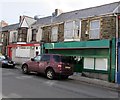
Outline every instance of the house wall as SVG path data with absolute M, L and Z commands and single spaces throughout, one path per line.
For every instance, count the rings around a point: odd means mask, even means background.
M 7 54 L 7 48 L 6 47 L 9 43 L 9 32 L 7 31 L 2 33 L 3 35 L 3 42 L 2 53 L 3 55 Z
M 42 32 L 42 38 L 43 38 L 45 42 L 50 43 L 48 42 L 53 42 L 51 41 L 52 27 L 55 27 L 53 26 L 48 26 L 41 28 L 43 29 Z M 64 41 L 64 23 L 60 24 L 55 26 L 59 27 L 58 28 L 58 39 L 56 39 L 60 42 Z
M 89 37 L 90 21 L 95 20 L 100 20 L 100 39 L 113 39 L 111 38 L 115 37 L 116 29 L 116 17 L 114 16 L 102 16 L 98 17 L 94 17 L 83 19 L 81 21 L 81 41 L 85 41 L 90 40 Z M 51 34 L 52 26 L 45 26 L 43 29 L 43 36 L 46 42 L 51 42 Z M 59 26 L 58 24 L 58 41 L 64 41 L 64 24 L 60 24 Z M 87 32 L 88 34 L 85 33 Z
M 58 27 L 58 41 L 60 42 L 64 41 L 64 24 L 59 24 Z
M 49 43 L 50 41 L 51 43 L 51 34 L 52 30 L 51 26 L 47 26 L 42 28 L 43 29 L 42 32 L 42 40 Z
M 31 42 L 32 36 L 32 29 L 30 27 L 27 32 L 27 42 Z
M 115 37 L 116 29 L 116 20 L 115 16 L 103 16 L 99 17 L 89 18 L 82 20 L 81 25 L 81 40 L 84 41 L 89 40 L 89 35 L 90 21 L 95 20 L 100 20 L 100 39 L 110 39 L 114 37 Z M 85 34 L 87 30 L 88 34 Z
M 40 26 L 38 29 L 38 32 L 36 34 L 36 42 L 40 42 L 40 41 L 42 38 L 42 30 Z
M 16 56 L 17 49 L 16 51 L 17 47 L 13 47 L 12 50 L 12 60 L 19 64 L 21 64 L 26 61 L 30 59 L 31 58 L 36 56 L 36 52 L 39 52 L 38 54 L 40 54 L 40 48 L 39 46 L 30 46 L 30 50 L 29 54 L 30 52 L 29 57 L 22 57 L 24 56 L 20 57 L 19 58 L 18 53 Z M 38 47 L 38 49 L 35 48 Z M 24 51 L 23 53 L 25 53 Z M 24 47 L 25 47 L 25 46 L 24 45 Z

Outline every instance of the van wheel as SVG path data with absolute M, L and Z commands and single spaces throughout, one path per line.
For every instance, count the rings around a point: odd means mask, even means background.
M 22 71 L 24 74 L 28 74 L 29 73 L 28 69 L 28 66 L 27 65 L 23 65 L 22 67 Z
M 48 69 L 46 72 L 46 77 L 51 80 L 53 79 L 55 74 L 53 70 L 54 69 Z

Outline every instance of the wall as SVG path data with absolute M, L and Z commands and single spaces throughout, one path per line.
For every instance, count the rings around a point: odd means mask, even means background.
M 116 31 L 116 21 L 115 16 L 101 16 L 99 17 L 87 18 L 82 20 L 81 23 L 81 27 L 82 25 L 81 30 L 81 40 L 84 41 L 89 40 L 89 35 L 90 21 L 95 20 L 100 20 L 100 39 L 113 39 L 111 38 L 115 37 Z M 87 30 L 88 34 L 85 34 Z
M 32 29 L 30 28 L 28 28 L 27 35 L 27 42 L 30 42 L 32 38 Z
M 48 26 L 41 28 L 43 29 L 42 32 L 42 37 L 44 37 L 45 42 L 50 43 L 48 42 L 52 42 L 51 41 L 52 27 L 54 26 Z M 64 41 L 64 23 L 61 24 L 55 26 L 59 27 L 58 28 L 58 41 L 60 42 Z
M 47 26 L 42 28 L 43 29 L 42 32 L 42 40 L 48 43 L 51 42 L 51 26 Z
M 64 41 L 64 24 L 59 24 L 58 27 L 58 41 L 60 42 Z
M 42 38 L 42 30 L 40 26 L 38 29 L 38 32 L 36 34 L 36 41 L 39 42 L 40 42 L 40 41 Z
M 17 49 L 16 51 L 17 47 L 13 47 L 12 50 L 12 60 L 19 64 L 21 64 L 26 61 L 30 59 L 31 58 L 36 56 L 36 51 L 39 52 L 40 55 L 40 46 L 33 46 L 35 47 L 31 46 L 30 48 L 29 57 L 18 57 L 16 54 Z M 35 48 L 38 47 L 38 49 Z

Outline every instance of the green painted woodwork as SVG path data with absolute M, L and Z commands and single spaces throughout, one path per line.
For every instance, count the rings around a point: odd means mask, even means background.
M 80 72 L 84 71 L 89 72 L 105 74 L 108 74 L 108 80 L 113 82 L 115 81 L 115 66 L 116 62 L 115 57 L 115 39 L 111 39 L 113 40 L 98 40 L 90 41 L 74 42 L 67 42 L 51 43 L 45 43 L 44 46 L 45 49 L 48 50 L 48 53 L 61 54 L 68 56 L 79 56 L 84 58 L 85 57 L 102 58 L 107 58 L 108 60 L 108 70 L 106 71 L 101 70 L 97 70 L 83 69 L 83 63 L 81 64 L 76 64 L 74 70 L 76 72 Z
M 109 40 L 97 40 L 93 41 L 88 41 L 74 42 L 66 42 L 52 43 L 45 43 L 44 47 L 45 45 L 45 49 L 64 49 L 69 48 L 67 49 L 72 48 L 72 49 L 76 48 L 74 49 L 79 48 L 109 48 L 109 42 L 110 44 Z
M 62 54 L 68 56 L 75 56 L 88 57 L 103 57 L 101 58 L 105 57 L 109 57 L 109 49 L 75 49 L 77 50 L 72 49 L 74 50 L 70 49 L 63 50 L 61 49 L 62 50 L 49 49 L 49 53 L 60 54 Z
M 95 73 L 108 74 L 109 72 L 108 71 L 98 70 L 85 69 L 82 70 L 85 72 L 90 72 Z
M 111 68 L 109 76 L 111 78 L 109 79 L 111 82 L 115 82 L 115 76 L 116 72 L 115 74 L 116 70 L 115 72 L 116 68 L 116 41 L 114 37 L 112 40 L 111 48 L 112 46 L 111 51 Z

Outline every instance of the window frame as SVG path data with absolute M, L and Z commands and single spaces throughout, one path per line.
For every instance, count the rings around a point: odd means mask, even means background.
M 58 39 L 58 26 L 54 26 L 53 28 L 52 26 L 52 31 L 51 34 L 52 32 L 51 37 L 51 41 L 57 41 Z M 53 31 L 54 28 L 56 32 Z M 52 38 L 55 37 L 56 34 L 56 38 Z
M 73 40 L 79 40 L 80 41 L 80 38 L 81 38 L 81 20 L 70 20 L 70 21 L 67 21 L 64 23 L 64 41 L 71 40 L 73 41 Z M 72 25 L 71 24 L 72 28 L 68 28 L 68 25 L 67 25 L 68 23 L 72 23 Z M 68 33 L 70 32 L 71 34 Z M 79 35 L 78 37 L 77 35 Z M 78 26 L 77 23 L 78 23 Z M 71 32 L 70 32 L 71 31 Z M 79 33 L 78 32 L 79 32 Z M 69 35 L 68 35 L 69 34 Z M 69 37 L 68 37 L 69 36 Z
M 90 23 L 89 33 L 89 39 L 100 39 L 100 19 L 95 19 L 97 20 L 91 20 Z M 92 33 L 90 33 L 91 31 L 95 31 L 93 30 L 99 30 L 99 32 L 97 36 L 99 37 L 95 37 L 94 35 L 94 37 L 90 36 L 94 34 Z M 92 22 L 99 22 L 99 27 L 95 28 L 91 28 L 92 24 Z

